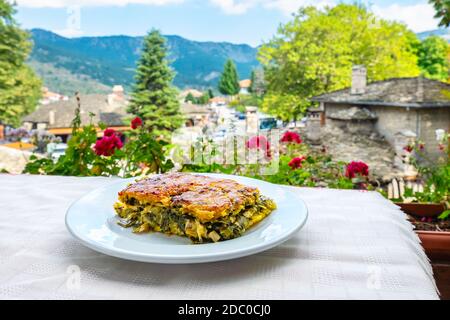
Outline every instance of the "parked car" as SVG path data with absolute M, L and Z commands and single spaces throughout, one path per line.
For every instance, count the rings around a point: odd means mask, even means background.
M 245 113 L 239 112 L 238 111 L 235 115 L 238 120 L 245 120 L 246 118 L 246 117 Z
M 259 120 L 259 129 L 263 131 L 268 130 L 270 130 L 278 128 L 278 123 L 276 119 L 271 117 L 267 117 L 269 118 L 263 118 Z

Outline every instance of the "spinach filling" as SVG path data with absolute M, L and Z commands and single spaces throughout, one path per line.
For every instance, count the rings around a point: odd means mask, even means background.
M 154 231 L 189 237 L 194 243 L 213 242 L 232 239 L 241 236 L 246 230 L 266 216 L 276 207 L 272 200 L 263 197 L 259 197 L 256 203 L 248 205 L 241 210 L 233 213 L 227 216 L 211 222 L 201 223 L 195 218 L 189 215 L 182 214 L 175 208 L 166 208 L 157 206 L 149 207 L 145 205 L 141 205 L 133 198 L 127 200 L 127 205 L 116 204 L 115 208 L 120 218 L 119 225 L 127 228 L 132 227 L 134 232 L 138 233 Z

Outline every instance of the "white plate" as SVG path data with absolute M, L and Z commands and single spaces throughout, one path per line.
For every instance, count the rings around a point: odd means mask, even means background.
M 251 255 L 271 248 L 285 241 L 295 234 L 305 223 L 307 219 L 307 210 L 305 204 L 293 194 L 279 186 L 262 181 L 244 177 L 214 174 L 206 174 L 215 177 L 233 179 L 243 184 L 259 188 L 262 194 L 271 198 L 277 203 L 277 209 L 266 218 L 246 232 L 241 237 L 223 242 L 203 244 L 192 244 L 189 239 L 176 236 L 170 236 L 159 233 L 134 234 L 130 228 L 123 228 L 118 225 L 113 205 L 117 198 L 118 192 L 135 179 L 127 179 L 90 192 L 72 204 L 66 215 L 66 225 L 71 234 L 89 248 L 108 255 L 125 259 L 145 262 L 178 264 L 187 263 L 199 263 L 226 260 Z

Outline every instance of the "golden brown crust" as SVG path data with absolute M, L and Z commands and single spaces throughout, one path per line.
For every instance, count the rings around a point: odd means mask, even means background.
M 247 205 L 252 204 L 256 201 L 259 196 L 259 192 L 256 188 L 248 187 L 228 179 L 218 179 L 200 175 L 180 173 L 175 173 L 171 174 L 159 175 L 141 180 L 130 185 L 119 193 L 119 200 L 126 203 L 131 199 L 135 199 L 141 203 L 153 205 L 162 205 L 166 207 L 175 207 L 179 209 L 181 213 L 193 216 L 203 222 L 208 222 L 241 210 Z

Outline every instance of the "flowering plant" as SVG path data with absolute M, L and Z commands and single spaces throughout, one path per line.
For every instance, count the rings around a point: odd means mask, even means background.
M 156 172 L 157 173 L 165 172 L 174 167 L 173 162 L 165 156 L 166 149 L 169 145 L 168 142 L 160 137 L 155 137 L 154 133 L 144 123 L 141 118 L 137 117 L 132 120 L 131 125 L 132 130 L 125 132 L 126 142 L 123 149 L 125 155 L 123 158 L 123 169 L 126 176 L 134 176 L 146 173 Z
M 119 133 L 115 132 L 115 130 L 111 129 L 106 129 L 103 134 L 103 138 L 97 140 L 94 146 L 94 150 L 97 156 L 104 156 L 108 157 L 113 155 L 116 150 L 122 149 L 123 143 L 120 138 Z
M 288 164 L 289 168 L 290 166 L 292 170 L 299 169 L 302 167 L 302 164 L 305 159 L 306 158 L 302 156 L 300 157 L 296 157 L 291 160 Z
M 183 165 L 181 171 L 208 172 L 219 172 L 246 176 L 274 183 L 297 186 L 320 187 L 324 187 L 346 189 L 351 189 L 355 187 L 355 183 L 345 175 L 346 163 L 334 160 L 327 154 L 325 149 L 317 151 L 305 144 L 297 133 L 289 133 L 282 136 L 280 143 L 279 158 L 273 157 L 269 158 L 265 157 L 268 151 L 273 152 L 272 147 L 266 137 L 261 135 L 252 137 L 247 141 L 245 145 L 247 149 L 253 150 L 257 149 L 263 152 L 265 162 L 259 162 L 256 164 L 228 164 L 224 165 L 213 161 L 207 161 L 200 163 Z M 217 151 L 213 142 L 208 140 L 201 142 L 202 150 L 207 150 L 211 151 L 211 160 Z M 263 166 L 274 168 L 276 169 L 267 174 Z
M 346 165 L 346 174 L 345 174 L 348 178 L 352 179 L 356 177 L 368 177 L 369 173 L 369 168 L 367 164 L 361 161 L 353 161 Z
M 423 191 L 419 192 L 415 192 L 407 187 L 401 199 L 396 199 L 399 201 L 405 201 L 406 198 L 410 201 L 425 203 L 444 203 L 449 207 L 448 203 L 450 198 L 450 172 L 449 149 L 449 134 L 442 130 L 438 130 L 437 135 L 437 147 L 439 151 L 437 159 L 430 159 L 424 151 L 425 145 L 422 141 L 417 141 L 411 145 L 414 156 L 412 156 L 410 160 L 416 169 L 423 184 Z M 448 214 L 442 216 L 443 219 L 448 218 Z
M 135 130 L 140 127 L 142 127 L 143 123 L 142 119 L 139 117 L 135 117 L 131 122 L 131 127 L 134 131 Z
M 299 134 L 295 132 L 291 131 L 286 131 L 283 135 L 280 141 L 285 143 L 289 143 L 300 144 L 303 142 Z
M 134 118 L 130 125 L 131 130 L 121 133 L 107 127 L 99 122 L 98 127 L 103 130 L 103 137 L 97 139 L 97 128 L 92 122 L 92 113 L 90 124 L 81 127 L 80 106 L 79 104 L 72 125 L 72 134 L 64 155 L 58 158 L 55 163 L 51 158 L 37 158 L 33 154 L 23 173 L 78 176 L 115 176 L 129 177 L 151 172 L 164 172 L 173 167 L 172 162 L 164 157 L 166 142 L 156 138 L 144 125 L 140 118 Z
M 274 183 L 297 186 L 320 187 L 325 187 L 345 189 L 350 189 L 354 187 L 352 180 L 345 176 L 343 168 L 345 163 L 333 161 L 331 157 L 324 152 L 318 152 L 312 149 L 307 145 L 301 142 L 301 138 L 291 134 L 286 135 L 279 141 L 285 144 L 281 149 L 278 171 L 272 175 L 260 176 L 255 177 Z
M 271 146 L 269 142 L 265 136 L 259 135 L 261 136 L 256 136 L 252 137 L 247 141 L 246 146 L 248 149 L 252 150 L 262 150 L 266 159 L 270 159 L 271 157 Z
M 30 137 L 30 132 L 28 131 L 24 128 L 18 128 L 16 129 L 7 129 L 6 132 L 5 136 L 7 140 L 14 142 L 20 142 L 24 139 L 26 139 Z

